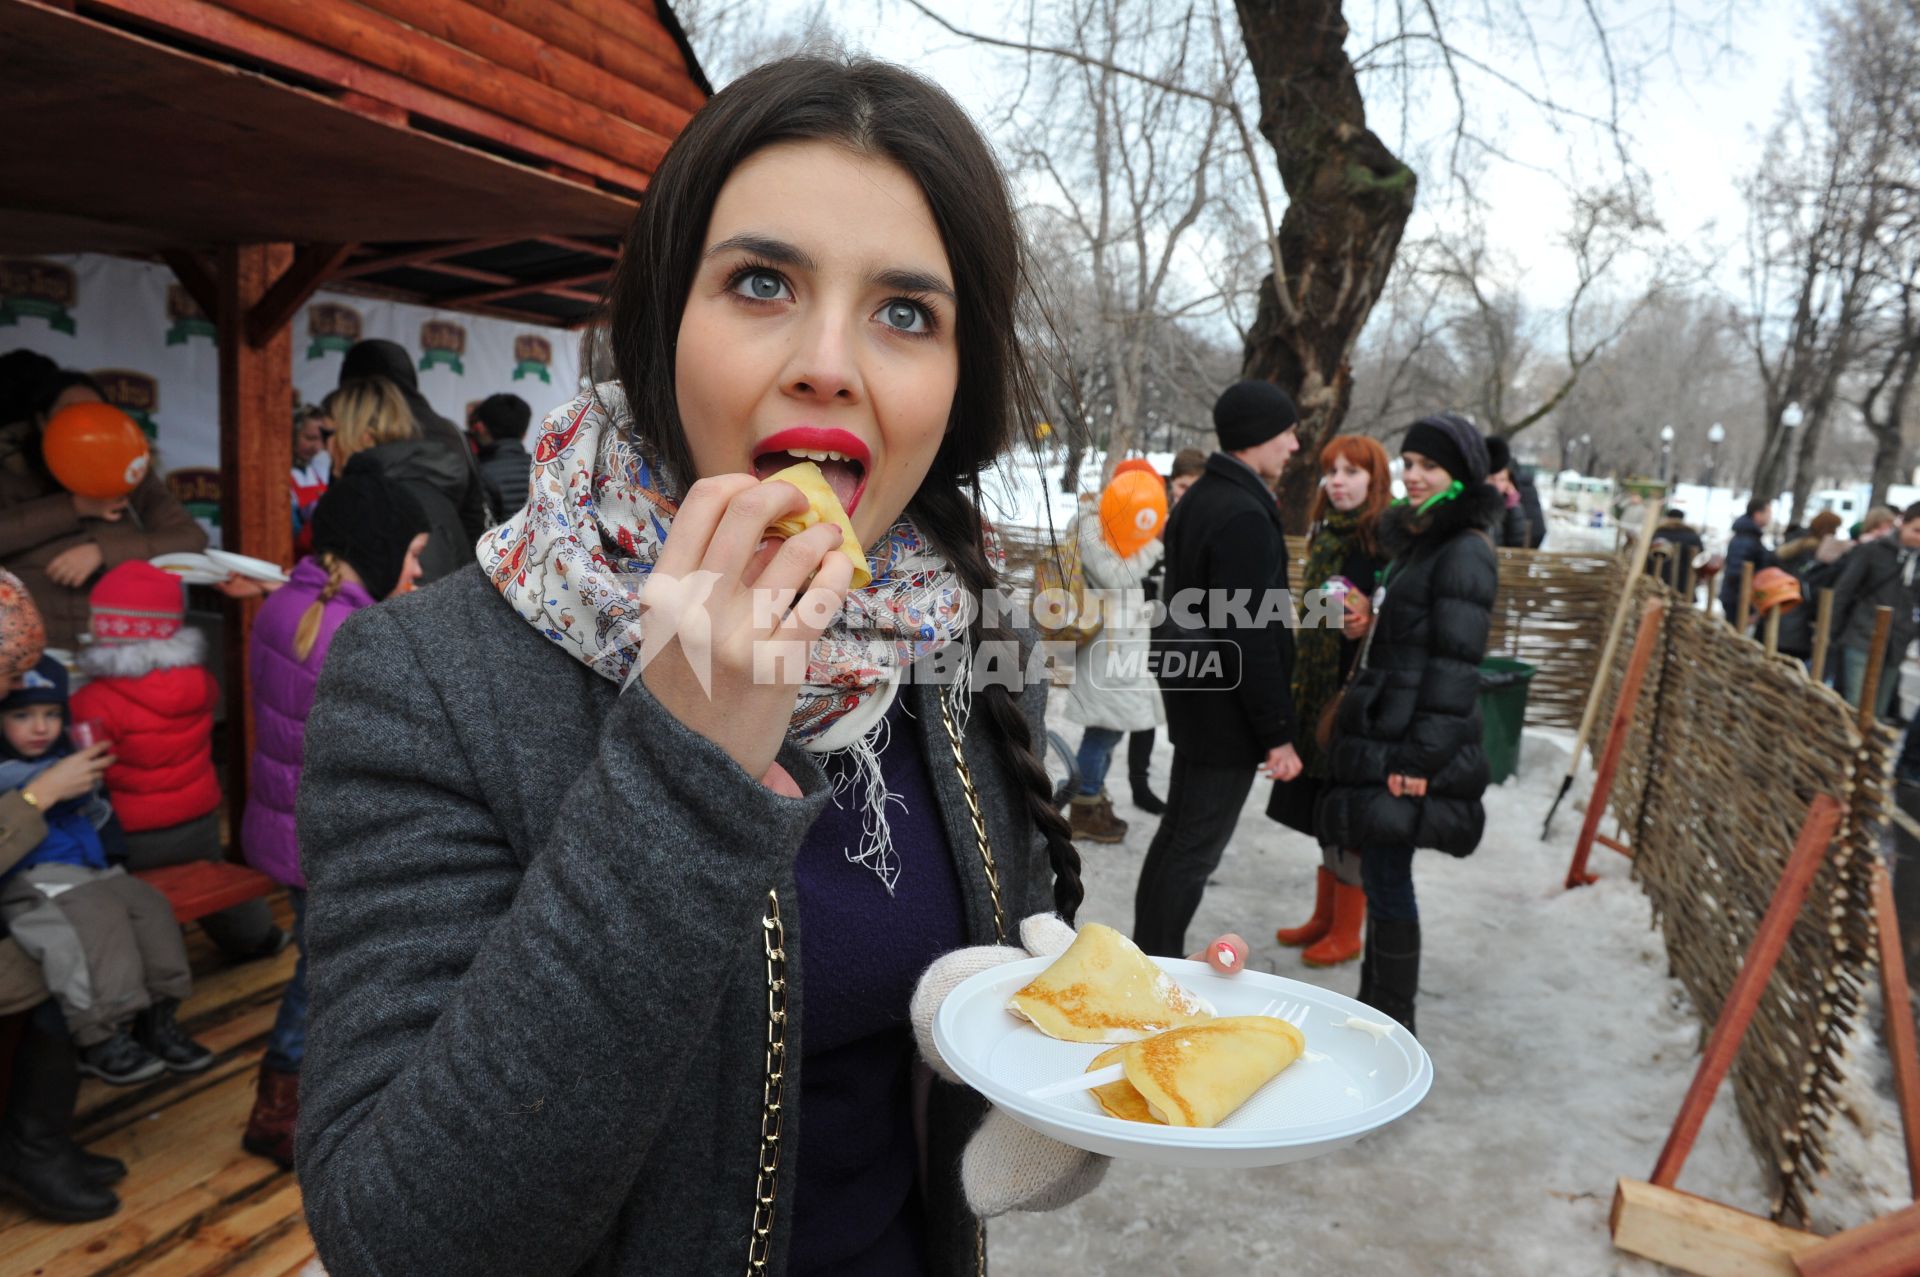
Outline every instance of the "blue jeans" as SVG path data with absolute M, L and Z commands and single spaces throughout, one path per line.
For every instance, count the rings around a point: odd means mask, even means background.
M 1370 916 L 1381 920 L 1398 921 L 1416 921 L 1418 917 L 1411 867 L 1415 849 L 1410 846 L 1366 847 L 1361 854 L 1361 873 Z
M 280 1072 L 298 1072 L 303 1057 L 308 1005 L 307 966 L 304 944 L 304 916 L 306 908 L 306 891 L 290 888 L 289 893 L 294 915 L 293 942 L 299 950 L 294 973 L 285 990 L 275 1021 L 268 1038 L 265 1062 L 268 1067 Z
M 1084 731 L 1077 755 L 1076 765 L 1080 775 L 1080 795 L 1092 797 L 1100 793 L 1116 747 L 1125 734 L 1120 730 L 1088 726 Z
M 1868 650 L 1848 647 L 1842 650 L 1842 692 L 1849 704 L 1858 708 L 1861 699 L 1869 657 Z M 1889 718 L 1899 677 L 1899 661 L 1890 653 L 1882 672 L 1873 709 L 1876 718 L 1884 721 Z

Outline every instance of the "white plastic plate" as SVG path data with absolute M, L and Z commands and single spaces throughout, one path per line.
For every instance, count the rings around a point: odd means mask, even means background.
M 277 565 L 268 561 L 220 549 L 209 549 L 204 554 L 216 567 L 245 578 L 281 583 L 289 581 L 289 575 Z
M 178 577 L 186 585 L 209 585 L 221 583 L 229 578 L 231 571 L 221 567 L 205 554 L 185 552 L 158 555 L 149 561 L 152 565 Z
M 942 1004 L 933 1026 L 936 1047 L 958 1075 L 993 1104 L 1036 1131 L 1090 1152 L 1164 1165 L 1231 1168 L 1283 1164 L 1331 1153 L 1404 1116 L 1420 1103 L 1432 1085 L 1432 1062 L 1417 1040 L 1402 1027 L 1355 1000 L 1303 982 L 1251 970 L 1224 977 L 1203 962 L 1155 959 L 1181 985 L 1209 1001 L 1222 1016 L 1256 1014 L 1275 999 L 1309 1006 L 1304 1025 L 1307 1052 L 1214 1129 L 1193 1129 L 1121 1120 L 1107 1115 L 1090 1092 L 1033 1101 L 1026 1092 L 1082 1072 L 1104 1046 L 1056 1041 L 1006 1010 L 1007 1000 L 1053 961 L 1039 956 L 984 971 L 963 982 Z M 1384 1035 L 1342 1025 L 1349 1016 L 1391 1027 Z

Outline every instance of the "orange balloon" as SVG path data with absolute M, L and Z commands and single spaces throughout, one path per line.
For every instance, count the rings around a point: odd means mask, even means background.
M 1103 493 L 1100 502 L 1100 516 L 1103 538 L 1122 558 L 1130 558 L 1155 538 L 1168 517 L 1164 485 L 1150 469 L 1145 472 L 1136 469 L 1116 475 Z
M 1135 457 L 1123 460 L 1116 465 L 1114 472 L 1116 478 L 1122 474 L 1137 472 L 1151 474 L 1156 478 L 1160 478 L 1159 473 L 1145 457 Z
M 43 436 L 43 454 L 50 471 L 63 486 L 77 495 L 107 500 L 123 497 L 133 491 L 147 474 L 151 459 L 146 437 L 131 417 L 120 409 L 102 402 L 79 402 L 59 410 L 48 423 Z

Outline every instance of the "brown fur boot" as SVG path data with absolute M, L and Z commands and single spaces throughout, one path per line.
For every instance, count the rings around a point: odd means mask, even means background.
M 1096 796 L 1075 795 L 1072 800 L 1070 814 L 1071 831 L 1074 838 L 1103 843 L 1122 843 L 1128 827 L 1127 822 L 1115 816 L 1109 799 L 1104 791 Z

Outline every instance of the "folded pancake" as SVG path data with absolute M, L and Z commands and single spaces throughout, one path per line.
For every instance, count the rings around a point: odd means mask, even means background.
M 1113 1083 L 1094 1091 L 1104 1108 L 1114 1116 L 1184 1127 L 1211 1128 L 1232 1114 L 1265 1084 L 1298 1059 L 1305 1049 L 1302 1031 L 1286 1021 L 1267 1016 L 1235 1016 L 1174 1030 L 1119 1048 L 1117 1054 L 1126 1071 L 1126 1083 Z M 1123 1095 L 1106 1095 L 1123 1084 L 1137 1094 L 1139 1105 Z M 1112 1063 L 1107 1052 L 1094 1063 Z M 1142 1108 L 1149 1115 L 1145 1120 L 1136 1115 Z
M 1095 1088 L 1092 1093 L 1103 1109 L 1111 1116 L 1125 1120 L 1157 1124 L 1144 1098 L 1131 1082 L 1123 1079 Z M 1122 1044 L 1108 1049 L 1095 1057 L 1086 1070 L 1091 1072 L 1119 1062 L 1132 1044 Z
M 1081 928 L 1072 944 L 1041 974 L 1011 997 L 1007 1008 L 1057 1040 L 1088 1043 L 1133 1042 L 1168 1029 L 1202 1023 L 1213 1018 L 1215 1010 L 1202 999 L 1183 988 L 1126 937 L 1104 925 L 1090 922 Z
M 824 521 L 837 525 L 842 533 L 841 550 L 853 564 L 852 588 L 860 589 L 872 581 L 870 564 L 841 503 L 815 462 L 803 461 L 768 476 L 763 482 L 786 482 L 798 488 L 807 499 L 808 508 L 799 514 L 769 525 L 768 534 L 782 539 L 791 537 Z

